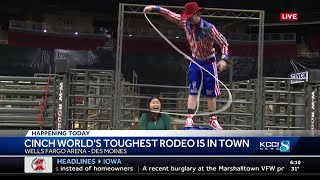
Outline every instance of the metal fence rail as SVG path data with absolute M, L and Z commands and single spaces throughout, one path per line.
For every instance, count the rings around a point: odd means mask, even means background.
M 137 74 L 132 83 L 122 78 L 120 85 L 120 92 L 115 93 L 115 71 L 72 69 L 63 77 L 68 77 L 66 83 L 66 108 L 65 129 L 139 129 L 139 119 L 142 113 L 148 111 L 147 100 L 152 96 L 161 96 L 163 103 L 162 110 L 166 112 L 187 113 L 187 100 L 189 92 L 187 86 L 175 86 L 151 84 L 137 84 Z M 256 79 L 234 82 L 229 87 L 233 97 L 233 101 L 231 107 L 225 111 L 218 114 L 221 125 L 227 130 L 249 130 L 258 127 L 262 129 L 309 129 L 314 127 L 314 122 L 309 121 L 314 117 L 315 102 L 319 104 L 319 85 L 308 86 L 307 82 L 297 85 L 290 84 L 290 78 L 276 78 L 264 77 L 262 93 L 263 121 L 256 121 L 257 114 L 256 109 Z M 48 74 L 35 74 L 35 77 L 24 77 L 0 76 L 0 129 L 56 129 L 57 109 L 59 94 L 59 83 L 62 75 Z M 174 129 L 179 129 L 183 128 L 185 116 L 171 116 Z M 221 94 L 217 100 L 218 109 L 227 103 L 228 95 L 226 89 L 221 88 Z M 207 125 L 209 117 L 201 116 L 195 116 L 195 125 Z M 207 111 L 207 102 L 205 97 L 200 97 L 199 113 Z M 115 106 L 114 99 L 119 94 L 120 106 Z M 115 119 L 114 115 L 115 111 L 120 112 L 120 116 Z M 39 121 L 42 114 L 44 119 Z M 45 104 L 44 100 L 47 93 Z
M 55 84 L 54 77 L 30 77 L 8 76 L 0 76 L 0 129 L 41 129 L 43 128 L 48 129 L 52 129 L 54 126 L 54 98 L 55 90 L 54 86 Z M 41 107 L 43 108 L 41 111 Z
M 166 112 L 187 113 L 187 107 L 188 87 L 184 86 L 170 86 L 166 85 L 144 84 L 138 84 L 122 83 L 122 88 L 129 87 L 139 87 L 141 93 L 137 96 L 129 95 L 122 95 L 121 101 L 125 102 L 137 100 L 141 103 L 129 108 L 122 104 L 121 108 L 121 112 L 126 112 L 129 114 L 135 114 L 135 116 L 128 118 L 122 118 L 120 121 L 123 123 L 128 123 L 131 128 L 137 129 L 139 122 L 139 118 L 143 112 L 149 111 L 148 110 L 147 100 L 154 95 L 160 95 L 163 100 L 162 110 Z M 227 129 L 251 129 L 254 112 L 253 103 L 254 103 L 253 98 L 254 98 L 252 89 L 248 89 L 248 87 L 243 87 L 235 89 L 230 89 L 234 97 L 238 97 L 233 101 L 233 108 L 226 112 L 220 113 L 219 116 L 222 125 Z M 173 121 L 174 127 L 176 129 L 181 129 L 184 123 L 185 117 L 177 116 L 171 116 Z M 217 100 L 219 109 L 227 102 L 227 92 L 225 89 L 221 89 L 222 96 Z M 207 112 L 207 103 L 205 98 L 201 97 L 199 109 L 199 113 L 203 112 Z M 196 117 L 195 124 L 202 125 L 207 125 L 208 123 L 209 116 L 207 117 Z M 150 91 L 155 92 L 152 94 L 146 92 Z

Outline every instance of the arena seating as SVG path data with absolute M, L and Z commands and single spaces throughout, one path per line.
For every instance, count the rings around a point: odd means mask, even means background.
M 169 45 L 165 42 L 160 40 L 124 40 L 124 52 L 130 53 L 143 53 L 147 52 L 154 53 L 176 53 L 176 51 Z M 270 43 L 266 43 L 264 46 L 264 57 L 297 57 L 297 49 L 296 44 L 290 43 L 286 44 Z M 239 56 L 243 57 L 246 56 L 253 57 L 257 56 L 258 52 L 258 47 L 256 43 L 239 44 L 233 43 L 235 44 L 230 44 L 229 51 L 232 56 Z M 184 41 L 175 41 L 175 45 L 185 52 L 189 53 L 189 45 Z M 219 49 L 219 47 L 216 48 Z

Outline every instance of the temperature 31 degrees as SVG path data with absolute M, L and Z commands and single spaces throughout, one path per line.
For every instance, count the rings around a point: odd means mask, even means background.
M 291 167 L 291 172 L 298 172 L 300 168 L 300 167 L 293 166 L 295 167 Z

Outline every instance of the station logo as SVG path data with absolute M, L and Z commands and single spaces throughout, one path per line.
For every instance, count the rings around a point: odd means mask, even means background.
M 25 173 L 52 173 L 52 158 L 50 157 L 25 157 L 24 162 L 24 169 Z
M 286 152 L 290 152 L 290 141 L 288 140 L 283 140 L 279 141 L 268 141 L 260 142 L 260 150 L 263 151 L 275 151 Z

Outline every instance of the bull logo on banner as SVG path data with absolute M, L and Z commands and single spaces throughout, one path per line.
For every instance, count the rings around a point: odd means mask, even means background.
M 46 168 L 46 160 L 45 162 L 44 158 L 36 158 L 32 161 L 31 166 L 33 170 L 33 171 L 40 172 L 44 171 Z

